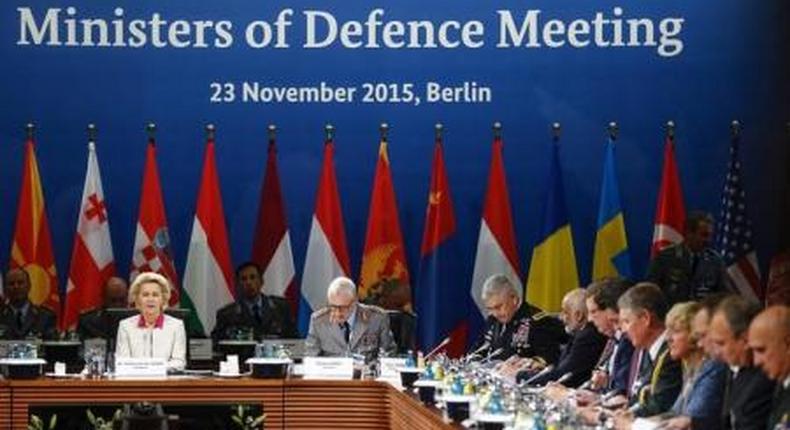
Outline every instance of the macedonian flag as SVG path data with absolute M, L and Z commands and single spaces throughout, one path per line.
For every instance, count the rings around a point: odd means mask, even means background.
M 23 268 L 29 274 L 31 282 L 30 301 L 37 305 L 44 305 L 59 313 L 60 307 L 59 293 L 55 263 L 38 166 L 37 164 L 33 139 L 29 137 L 25 144 L 25 150 L 22 183 L 20 190 L 10 265 L 11 268 Z
M 387 151 L 387 142 L 383 140 L 380 144 L 379 153 L 371 198 L 364 251 L 361 267 L 359 290 L 360 299 L 370 296 L 393 294 L 406 295 L 410 298 L 409 275 L 401 231 L 399 223 L 397 206 Z

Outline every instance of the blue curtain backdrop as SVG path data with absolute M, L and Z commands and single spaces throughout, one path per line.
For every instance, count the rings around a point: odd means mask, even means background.
M 445 123 L 445 154 L 458 222 L 458 239 L 464 259 L 462 279 L 470 281 L 495 120 L 504 124 L 505 158 L 521 264 L 525 269 L 538 234 L 543 183 L 549 163 L 551 121 L 562 122 L 561 154 L 568 204 L 582 283 L 589 281 L 607 123 L 613 119 L 620 124 L 617 164 L 634 271 L 640 275 L 646 268 L 660 172 L 664 121 L 677 121 L 677 154 L 687 206 L 717 213 L 728 154 L 729 122 L 737 117 L 744 125 L 742 151 L 746 187 L 763 269 L 773 249 L 779 214 L 773 200 L 779 189 L 788 141 L 784 124 L 788 119 L 790 42 L 785 28 L 790 16 L 786 0 L 657 1 L 623 2 L 592 0 L 469 2 L 403 0 L 370 2 L 154 1 L 11 1 L 0 5 L 0 89 L 0 264 L 7 267 L 23 158 L 24 123 L 37 123 L 37 151 L 61 284 L 65 284 L 85 168 L 87 123 L 98 124 L 98 155 L 103 177 L 117 268 L 127 276 L 134 235 L 146 139 L 145 123 L 157 122 L 158 159 L 178 272 L 183 274 L 205 140 L 203 128 L 208 121 L 217 125 L 217 160 L 234 262 L 249 259 L 266 153 L 266 124 L 277 123 L 280 171 L 297 270 L 301 274 L 322 155 L 323 125 L 329 121 L 336 126 L 337 171 L 354 277 L 358 276 L 381 121 L 391 123 L 389 152 L 410 269 L 415 279 L 429 182 L 434 122 Z M 155 48 L 150 42 L 143 48 L 81 47 L 20 45 L 22 10 L 31 10 L 40 27 L 48 8 L 61 8 L 60 41 L 65 41 L 66 7 L 74 6 L 73 18 L 117 19 L 114 8 L 123 8 L 125 22 L 159 13 L 164 20 L 226 20 L 233 23 L 233 45 L 227 48 Z M 620 7 L 623 19 L 648 18 L 656 25 L 666 17 L 683 17 L 681 53 L 663 58 L 654 47 L 583 47 L 498 48 L 499 10 L 509 10 L 518 23 L 527 10 L 541 9 L 540 20 L 592 20 L 599 11 L 609 20 Z M 274 86 L 361 86 L 363 82 L 414 83 L 419 94 L 428 80 L 450 85 L 472 80 L 493 90 L 490 103 L 401 105 L 396 103 L 366 104 L 211 103 L 211 82 L 245 82 Z M 365 20 L 375 8 L 384 9 L 383 20 L 481 21 L 485 27 L 482 48 L 348 49 L 336 43 L 324 49 L 305 49 L 305 9 L 323 10 L 340 21 Z M 294 11 L 287 34 L 290 48 L 253 49 L 244 42 L 244 26 L 257 18 L 271 22 L 286 7 Z

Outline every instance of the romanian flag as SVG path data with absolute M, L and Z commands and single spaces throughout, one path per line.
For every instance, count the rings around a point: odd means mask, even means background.
M 35 152 L 33 139 L 29 138 L 25 144 L 25 150 L 22 182 L 19 196 L 16 219 L 16 223 L 11 254 L 10 268 L 23 268 L 29 274 L 31 282 L 31 289 L 29 295 L 30 301 L 37 305 L 44 305 L 59 314 L 60 304 L 57 274 L 41 182 Z
M 383 139 L 379 148 L 379 154 L 372 191 L 364 252 L 362 260 L 359 287 L 359 296 L 363 299 L 372 294 L 376 294 L 375 285 L 382 281 L 397 281 L 402 285 L 409 286 L 409 275 L 401 231 L 398 218 L 397 206 L 387 151 L 387 142 Z
M 606 152 L 603 170 L 603 175 L 593 262 L 593 281 L 608 277 L 614 277 L 631 278 L 631 269 L 624 218 L 624 214 L 620 200 L 615 161 L 615 143 L 611 138 L 606 146 Z
M 441 138 L 436 138 L 425 225 L 421 249 L 421 258 L 415 294 L 418 319 L 418 338 L 423 350 L 433 349 L 446 337 L 451 338 L 446 351 L 451 356 L 461 356 L 466 346 L 467 328 L 465 317 L 467 313 L 466 302 L 461 299 L 465 296 L 462 285 L 458 278 L 459 272 L 454 266 L 459 260 L 457 244 L 455 240 L 456 232 L 456 223 L 449 185 L 445 168 Z
M 567 292 L 579 287 L 579 281 L 576 264 L 571 228 L 567 214 L 559 155 L 559 145 L 555 143 L 552 147 L 552 155 L 543 218 L 543 222 L 538 243 L 533 251 L 527 285 L 527 300 L 532 304 L 548 312 L 560 312 L 562 299 Z
M 235 294 L 233 279 L 233 271 L 215 157 L 215 143 L 211 136 L 207 142 L 200 186 L 184 275 L 184 286 L 180 304 L 193 312 L 190 318 L 190 324 L 204 333 L 210 333 L 214 327 L 217 310 L 234 300 Z

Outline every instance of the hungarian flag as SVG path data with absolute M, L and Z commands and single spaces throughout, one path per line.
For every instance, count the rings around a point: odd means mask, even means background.
M 260 197 L 260 206 L 258 214 L 252 253 L 252 259 L 263 269 L 264 287 L 266 294 L 286 297 L 290 303 L 292 315 L 296 315 L 297 297 L 295 273 L 290 238 L 286 218 L 285 207 L 278 173 L 275 140 L 271 139 L 269 143 L 266 171 Z
M 445 168 L 441 138 L 436 138 L 424 232 L 421 249 L 421 258 L 415 291 L 416 297 L 415 303 L 418 317 L 418 338 L 423 350 L 433 349 L 446 337 L 451 338 L 446 351 L 451 356 L 461 356 L 465 350 L 468 328 L 466 321 L 467 309 L 464 292 L 459 290 L 462 284 L 458 278 L 460 273 L 455 266 L 459 260 L 456 232 L 456 223 L 448 179 Z
M 173 291 L 169 305 L 176 306 L 179 302 L 179 282 L 170 245 L 170 240 L 156 159 L 156 147 L 154 139 L 150 138 L 147 145 L 139 208 L 130 274 L 132 280 L 141 272 L 155 272 L 164 276 L 170 281 Z
M 674 143 L 672 138 L 668 137 L 665 146 L 661 184 L 659 192 L 654 227 L 651 255 L 655 256 L 659 251 L 670 245 L 683 242 L 683 238 L 686 214 L 678 169 L 675 158 Z
M 25 151 L 22 182 L 19 197 L 16 218 L 16 222 L 11 253 L 10 268 L 22 268 L 29 274 L 31 285 L 29 296 L 31 302 L 37 305 L 43 305 L 60 314 L 60 302 L 57 276 L 54 256 L 41 182 L 35 153 L 34 142 L 32 138 L 28 138 L 25 144 Z
M 409 288 L 409 275 L 398 216 L 397 206 L 388 157 L 386 140 L 382 140 L 379 147 L 379 152 L 370 204 L 366 238 L 361 266 L 359 289 L 360 298 L 382 293 L 375 288 L 383 281 L 396 282 Z
M 182 306 L 193 311 L 190 319 L 194 329 L 209 334 L 215 325 L 216 311 L 234 300 L 233 275 L 232 265 L 218 177 L 215 160 L 215 144 L 213 138 L 209 138 L 207 142 L 201 180 L 184 276 L 184 288 L 181 301 Z
M 77 324 L 80 313 L 100 307 L 102 303 L 102 287 L 108 279 L 115 274 L 115 267 L 107 211 L 95 147 L 95 143 L 91 141 L 88 145 L 88 163 L 72 253 L 65 300 L 64 316 L 61 320 L 61 329 L 73 329 Z
M 325 305 L 327 288 L 330 282 L 337 277 L 350 275 L 350 263 L 334 166 L 334 144 L 331 138 L 325 141 L 323 164 L 319 179 L 315 210 L 312 219 L 301 285 L 301 296 L 298 319 L 300 332 L 306 333 L 309 326 L 311 312 Z
M 481 295 L 484 282 L 491 276 L 497 274 L 507 275 L 516 287 L 521 291 L 520 269 L 513 223 L 502 154 L 503 150 L 503 143 L 501 137 L 496 136 L 492 146 L 492 157 L 477 247 L 471 290 L 471 294 L 481 314 L 486 317 L 485 304 L 482 299 Z

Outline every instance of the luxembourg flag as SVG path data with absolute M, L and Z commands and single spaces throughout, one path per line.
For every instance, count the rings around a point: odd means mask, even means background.
M 102 286 L 115 272 L 114 258 L 106 206 L 94 141 L 89 141 L 88 146 L 88 162 L 76 232 L 73 247 L 66 293 L 65 307 L 61 325 L 62 330 L 73 329 L 76 325 L 81 312 L 92 310 L 102 305 Z
M 259 209 L 252 253 L 252 260 L 259 264 L 263 271 L 264 289 L 266 294 L 284 297 L 288 300 L 291 306 L 291 315 L 295 314 L 297 303 L 297 297 L 295 273 L 290 238 L 285 211 L 285 206 L 280 184 L 277 165 L 277 153 L 274 137 L 269 142 L 267 163 L 263 186 L 261 192 Z
M 339 276 L 350 276 L 350 263 L 334 166 L 334 144 L 330 135 L 325 142 L 323 165 L 319 180 L 315 211 L 312 220 L 301 286 L 301 299 L 298 319 L 300 332 L 307 333 L 311 313 L 326 303 L 326 291 L 330 281 Z
M 215 158 L 215 144 L 211 131 L 207 143 L 200 186 L 185 270 L 183 284 L 182 306 L 192 311 L 191 321 L 195 328 L 205 333 L 210 333 L 215 324 L 216 311 L 234 300 L 232 266 Z
M 489 277 L 495 274 L 506 274 L 521 292 L 522 290 L 518 255 L 516 247 L 515 236 L 502 155 L 503 145 L 502 138 L 498 134 L 494 139 L 492 151 L 492 157 L 487 190 L 479 235 L 471 289 L 471 294 L 481 314 L 485 317 L 485 305 L 481 297 L 483 284 Z

